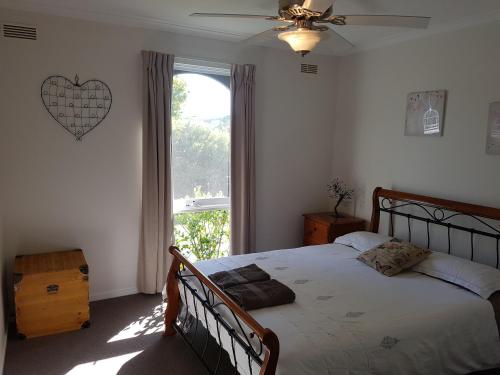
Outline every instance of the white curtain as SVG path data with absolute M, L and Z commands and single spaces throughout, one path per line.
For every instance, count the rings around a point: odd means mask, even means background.
M 173 225 L 172 208 L 171 170 L 171 102 L 172 93 L 174 56 L 151 51 L 142 51 L 143 67 L 143 168 L 142 209 L 138 283 L 140 292 L 152 294 L 159 293 L 163 288 L 170 263 L 168 249 L 172 242 Z
M 255 65 L 233 65 L 231 71 L 231 194 L 231 251 L 233 255 L 247 253 L 255 251 L 255 118 L 254 114 L 255 98 Z

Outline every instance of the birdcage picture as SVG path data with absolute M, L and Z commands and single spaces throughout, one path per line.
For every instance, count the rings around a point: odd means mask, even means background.
M 489 110 L 489 114 L 486 152 L 489 154 L 493 154 L 500 155 L 500 102 L 495 102 L 490 104 Z
M 417 92 L 408 94 L 406 116 L 405 135 L 410 136 L 441 136 L 443 127 L 445 102 L 446 98 L 446 91 L 442 90 L 435 91 Z

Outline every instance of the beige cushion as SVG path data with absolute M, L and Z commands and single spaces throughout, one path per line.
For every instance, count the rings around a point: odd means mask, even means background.
M 421 248 L 407 242 L 399 241 L 390 241 L 366 251 L 360 254 L 357 258 L 359 260 L 383 274 L 387 276 L 392 276 L 397 274 L 404 270 L 413 266 L 425 259 L 431 252 L 430 250 Z

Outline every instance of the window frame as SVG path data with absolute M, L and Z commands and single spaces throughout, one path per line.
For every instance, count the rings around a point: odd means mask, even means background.
M 207 75 L 211 75 L 230 76 L 231 72 L 231 65 L 223 63 L 209 61 L 199 60 L 184 58 L 177 58 L 176 56 L 174 63 L 174 76 L 176 71 L 180 71 L 188 73 L 195 73 Z
M 203 75 L 213 79 L 216 79 L 212 76 L 219 76 L 230 77 L 231 73 L 231 65 L 217 62 L 191 59 L 185 58 L 180 58 L 176 57 L 174 63 L 174 76 L 177 74 L 190 73 Z M 219 210 L 231 210 L 231 198 L 230 197 L 205 198 L 199 199 L 185 199 L 183 205 L 177 204 L 173 198 L 173 214 L 200 212 L 204 211 Z M 223 84 L 225 83 L 218 80 L 217 81 Z

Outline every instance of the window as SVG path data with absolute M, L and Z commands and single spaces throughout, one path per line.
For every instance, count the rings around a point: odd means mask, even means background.
M 230 105 L 229 70 L 224 68 L 176 62 L 175 68 L 172 103 L 172 171 L 173 201 L 175 224 L 175 241 L 182 248 L 190 250 L 188 254 L 193 260 L 208 259 L 226 255 L 229 251 L 230 187 Z

